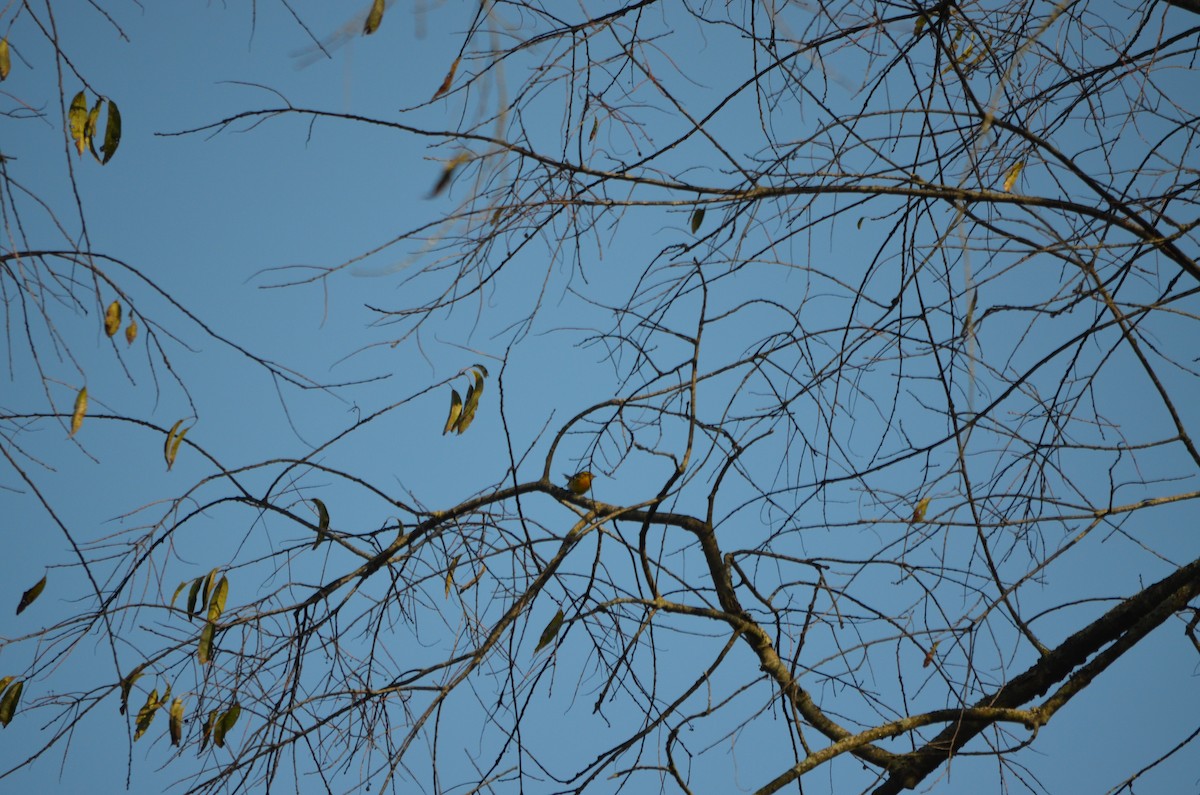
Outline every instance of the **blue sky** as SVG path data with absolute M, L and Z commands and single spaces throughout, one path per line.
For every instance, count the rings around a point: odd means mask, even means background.
M 131 264 L 222 337 L 319 382 L 367 382 L 333 391 L 296 389 L 273 379 L 119 268 L 114 271 L 145 319 L 143 338 L 129 349 L 104 337 L 94 309 L 55 317 L 74 359 L 43 346 L 48 392 L 62 413 L 85 382 L 92 399 L 89 415 L 122 414 L 169 428 L 178 418 L 196 422 L 188 437 L 230 468 L 276 458 L 300 457 L 361 417 L 394 403 L 398 407 L 319 455 L 320 464 L 353 472 L 392 496 L 439 510 L 502 483 L 510 458 L 530 452 L 520 478 L 536 480 L 555 430 L 578 411 L 613 394 L 626 359 L 610 360 L 598 335 L 615 322 L 602 303 L 623 301 L 667 246 L 692 244 L 688 206 L 639 208 L 613 217 L 577 252 L 553 252 L 555 228 L 535 230 L 536 241 L 495 284 L 393 347 L 401 326 L 377 324 L 363 305 L 398 308 L 437 288 L 438 275 L 417 277 L 419 244 L 389 246 L 323 283 L 262 290 L 317 266 L 339 265 L 445 213 L 470 196 L 467 183 L 427 198 L 454 145 L 348 122 L 290 117 L 235 123 L 218 134 L 162 135 L 202 127 L 246 109 L 292 104 L 451 130 L 478 96 L 410 110 L 431 97 L 455 57 L 471 9 L 443 5 L 418 13 L 393 6 L 375 37 L 351 37 L 328 58 L 299 67 L 310 42 L 283 7 L 263 2 L 248 10 L 191 4 L 127 5 L 112 11 L 128 42 L 92 10 L 58 11 L 59 36 L 93 89 L 119 102 L 125 127 L 120 150 L 107 166 L 72 158 L 92 248 Z M 1047 792 L 1102 793 L 1193 731 L 1200 704 L 1195 660 L 1175 620 L 1119 662 L 1040 732 L 1033 749 L 1020 757 Z M 160 430 L 89 416 L 75 444 L 62 444 L 66 424 L 40 422 L 19 437 L 40 459 L 29 467 L 73 536 L 93 542 L 131 537 L 165 510 L 162 501 L 201 483 L 185 507 L 216 497 L 212 465 L 186 446 L 171 473 L 163 472 Z M 858 229 L 849 221 L 774 246 L 712 290 L 711 305 L 729 307 L 730 319 L 708 326 L 704 363 L 714 365 L 758 343 L 773 321 L 770 309 L 737 308 L 757 295 L 803 303 L 805 323 L 834 325 L 848 303 L 820 273 L 857 275 L 893 231 L 875 208 Z M 296 582 L 318 582 L 341 573 L 352 559 L 329 546 L 277 568 L 255 565 L 256 557 L 307 538 L 308 529 L 234 506 L 216 506 L 174 536 L 172 558 L 137 575 L 144 601 L 162 603 L 176 586 L 217 566 L 231 568 L 231 602 Z M 1129 534 L 1096 531 L 1083 552 L 1019 594 L 1024 611 L 1073 602 L 1040 625 L 1057 642 L 1112 603 L 1088 600 L 1127 593 L 1168 573 L 1154 553 L 1182 562 L 1195 556 L 1194 511 L 1186 502 L 1147 514 Z M 125 785 L 128 760 L 131 792 L 154 792 L 191 774 L 190 749 L 176 760 L 165 738 L 165 717 L 134 746 L 111 698 L 86 719 L 72 741 L 7 780 L 14 789 L 115 791 Z M 0 511 L 10 518 L 0 602 L 11 604 L 48 568 L 51 586 L 29 612 L 0 619 L 0 636 L 7 640 L 62 619 L 86 593 L 65 538 L 9 469 L 0 478 Z M 44 111 L 45 121 L 4 121 L 9 173 L 44 197 L 76 236 L 54 69 L 25 19 L 8 31 L 18 57 L 4 90 Z M 751 547 L 782 526 L 807 526 L 789 554 L 857 558 L 894 530 L 895 512 L 848 486 L 791 517 L 732 491 L 717 507 L 730 548 Z M 641 717 L 616 704 L 601 717 L 590 708 L 601 683 L 581 625 L 574 625 L 531 701 L 528 743 L 572 741 L 556 774 L 585 763 Z M 692 749 L 714 748 L 693 770 L 698 791 L 752 790 L 779 772 L 788 752 L 774 708 L 749 695 L 731 713 L 766 712 L 741 732 L 699 723 Z M 552 465 L 555 475 L 585 464 L 601 472 L 595 496 L 614 503 L 644 501 L 665 478 L 668 460 L 584 433 L 565 437 Z M 696 110 L 746 75 L 729 41 L 686 20 L 667 59 Z M 300 513 L 318 495 L 329 505 L 334 530 L 363 533 L 395 522 L 397 509 L 334 476 L 306 473 L 277 499 Z M 493 677 L 482 673 L 442 717 L 442 758 L 489 762 L 496 742 L 480 715 L 492 704 Z M 886 362 L 845 394 L 847 449 L 864 456 L 880 438 L 885 400 L 900 362 Z M 776 435 L 746 455 L 747 467 L 766 474 L 755 484 L 798 496 L 797 473 L 816 474 L 824 464 L 792 436 Z M 1112 416 L 1138 418 L 1125 432 L 1142 439 L 1165 433 L 1161 413 L 1137 414 L 1139 370 L 1126 354 L 1108 361 L 1096 398 Z M 25 697 L 96 686 L 112 677 L 109 647 L 91 635 Z M 655 637 L 683 680 L 696 676 L 716 653 L 710 628 L 665 618 Z M 491 370 L 479 417 L 466 435 L 442 436 L 450 378 L 478 361 Z M 432 654 L 463 631 L 451 613 L 413 628 L 397 622 L 388 656 Z M 46 399 L 22 345 L 11 342 L 3 408 L 32 412 Z M 523 119 L 532 139 L 552 153 L 562 149 L 562 96 L 547 89 Z M 995 762 L 963 756 L 934 792 L 1000 791 Z M 727 179 L 720 159 L 700 146 L 665 156 L 657 163 L 704 185 Z M 4 731 L 0 768 L 6 769 L 34 747 L 45 725 L 23 713 Z M 564 593 L 551 588 L 531 608 L 515 657 L 534 669 L 533 644 Z M 805 780 L 805 792 L 856 791 L 869 785 L 853 761 Z M 863 667 L 869 688 L 921 681 L 919 654 L 884 672 L 874 658 Z M 1145 791 L 1190 792 L 1198 783 L 1186 764 L 1167 764 L 1144 780 Z M 1003 328 L 985 339 L 984 359 L 1016 367 L 1031 354 Z M 312 6 L 302 18 L 321 37 L 354 20 L 354 8 Z M 835 92 L 853 84 L 858 58 L 848 54 L 811 67 Z M 871 568 L 864 593 L 881 605 L 910 598 L 907 585 Z M 1027 288 L 1026 270 L 991 275 L 985 305 L 1001 305 Z M 754 105 L 747 96 L 713 119 L 713 134 L 734 141 Z M 949 531 L 918 553 L 970 560 L 972 537 Z M 531 503 L 532 521 L 564 532 L 575 516 L 545 498 Z M 611 164 L 634 155 L 635 145 L 615 123 L 600 133 Z M 953 466 L 937 461 L 931 512 L 949 511 Z M 1028 649 L 999 636 L 990 656 L 1020 670 L 1033 661 Z M 712 473 L 700 466 L 673 507 L 694 511 Z M 0 648 L 0 675 L 24 669 L 33 647 L 12 642 Z M 667 533 L 661 552 L 698 570 L 686 538 Z M 1173 452 L 1139 470 L 1151 480 L 1187 470 Z M 656 110 L 644 135 L 661 145 L 680 120 Z M 133 638 L 124 665 L 151 646 L 145 624 L 123 616 Z M 913 494 L 922 475 L 918 464 L 897 468 L 894 494 Z M 908 694 L 919 707 L 941 707 L 946 696 L 933 682 Z M 381 763 L 376 759 L 337 770 L 339 792 Z M 705 387 L 706 409 L 740 387 L 732 376 Z M 917 438 L 939 433 L 935 410 L 908 420 Z M 433 792 L 423 750 L 415 752 L 411 784 Z M 153 327 L 186 393 L 145 344 Z M 653 355 L 674 362 L 687 348 L 678 339 L 659 338 Z M 281 469 L 267 466 L 243 476 L 252 489 L 265 488 Z M 1081 480 L 1104 490 L 1108 473 L 1081 460 Z M 819 342 L 811 358 L 788 361 L 798 372 L 837 353 Z M 808 441 L 823 438 L 819 416 L 796 418 Z M 540 310 L 526 335 L 511 330 L 540 295 Z M 47 218 L 30 214 L 30 236 L 56 237 Z M 678 322 L 700 309 L 694 292 L 669 315 Z M 983 373 L 972 400 L 986 401 L 997 380 Z M 1056 321 L 1055 332 L 1089 323 L 1087 312 Z M 811 653 L 835 654 L 832 635 L 813 639 Z M 764 239 L 747 230 L 739 255 L 758 251 Z M 796 127 L 824 122 L 821 111 L 805 107 Z M 1044 389 L 1070 374 L 1066 366 L 1046 370 Z M 595 556 L 616 568 L 622 558 L 611 544 Z M 1151 493 L 1188 491 L 1186 482 L 1156 483 Z M 1147 495 L 1136 483 L 1118 491 L 1128 503 Z M 916 401 L 938 391 L 919 383 L 906 385 Z M 1046 534 L 1051 549 L 1071 534 L 1057 526 Z M 516 86 L 527 64 L 513 63 L 504 78 Z M 678 449 L 680 436 L 668 429 L 662 449 Z M 500 378 L 511 451 L 500 416 Z M 842 685 L 826 680 L 818 692 L 833 695 Z M 706 223 L 715 224 L 725 208 L 713 206 Z M 80 81 L 63 78 L 68 98 Z

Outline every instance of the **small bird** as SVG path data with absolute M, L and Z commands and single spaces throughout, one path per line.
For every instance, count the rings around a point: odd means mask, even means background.
M 564 477 L 567 477 L 567 487 L 573 494 L 582 495 L 586 493 L 590 488 L 593 478 L 593 474 L 589 471 L 584 470 L 569 476 L 564 473 Z

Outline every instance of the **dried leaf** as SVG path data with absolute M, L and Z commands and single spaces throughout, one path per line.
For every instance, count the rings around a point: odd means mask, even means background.
M 563 622 L 564 616 L 562 609 L 560 608 L 544 629 L 534 650 L 535 654 L 554 640 L 558 633 Z
M 453 83 L 453 79 L 460 62 L 461 57 L 455 59 L 440 86 L 433 96 L 431 101 L 437 99 L 449 91 Z
M 14 716 L 23 690 L 23 681 L 17 681 L 7 688 L 0 697 L 0 725 L 7 727 Z
M 136 320 L 131 313 L 129 321 L 125 331 L 125 337 L 128 345 L 132 345 L 136 338 L 138 333 L 138 325 Z
M 1005 179 L 1003 185 L 1004 192 L 1010 192 L 1015 185 L 1018 178 L 1024 166 L 1024 161 L 1018 161 L 1011 166 L 1006 173 Z
M 924 521 L 927 509 L 928 509 L 931 499 L 930 497 L 923 497 L 917 504 L 914 509 L 911 520 L 911 523 L 915 524 Z
M 934 641 L 925 656 L 922 665 L 923 668 L 928 666 L 932 663 L 940 641 Z
M 177 747 L 181 744 L 184 712 L 184 706 L 182 698 L 177 697 L 172 704 L 169 713 L 169 732 L 172 745 Z
M 460 152 L 445 165 L 442 173 L 428 197 L 429 198 L 434 198 L 444 191 L 449 185 L 452 179 L 454 173 L 458 167 L 469 160 L 470 156 L 469 152 Z
M 363 30 L 365 35 L 370 35 L 377 31 L 381 23 L 385 8 L 385 0 L 373 0 L 372 7 L 365 21 Z
M 0 81 L 5 80 L 10 72 L 11 66 L 10 48 L 6 37 L 0 40 Z
M 104 326 L 105 333 L 109 337 L 113 337 L 120 328 L 122 313 L 120 302 L 114 299 L 107 308 L 105 315 Z
M 594 117 L 592 127 L 588 137 L 588 142 L 591 143 L 596 137 L 598 133 L 599 127 L 599 121 L 598 117 Z
M 16 609 L 16 614 L 19 615 L 40 596 L 46 584 L 47 576 L 45 575 L 37 583 L 23 593 Z
M 85 139 L 85 132 L 88 116 L 88 109 L 86 101 L 86 95 L 84 91 L 80 91 L 73 99 L 68 114 L 69 131 L 79 153 L 81 156 L 87 147 Z
M 87 390 L 86 386 L 79 391 L 75 400 L 73 413 L 71 421 L 71 426 L 69 438 L 74 436 L 80 428 L 87 410 L 88 402 Z

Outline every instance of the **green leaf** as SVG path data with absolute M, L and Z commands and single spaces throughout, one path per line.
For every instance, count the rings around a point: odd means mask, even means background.
M 535 654 L 554 640 L 560 629 L 564 619 L 564 615 L 562 609 L 560 608 L 544 629 L 534 650 Z
M 17 681 L 7 688 L 0 697 L 0 725 L 7 727 L 13 718 L 23 690 L 23 681 Z
M 189 615 L 198 615 L 197 602 L 199 593 L 204 577 L 198 577 L 193 582 L 188 596 L 187 611 Z M 200 605 L 201 609 L 204 606 Z
M 23 593 L 16 609 L 16 614 L 19 615 L 31 604 L 37 599 L 42 592 L 47 582 L 47 576 L 45 575 L 37 583 Z
M 109 99 L 104 141 L 101 149 L 103 156 L 101 160 L 101 164 L 107 164 L 119 146 L 121 134 L 121 118 L 119 110 L 115 102 Z
M 199 639 L 197 651 L 197 658 L 202 665 L 208 664 L 212 658 L 213 641 L 215 629 L 215 625 L 211 622 L 206 622 Z
M 385 8 L 385 0 L 373 0 L 372 7 L 364 23 L 364 35 L 372 35 L 380 26 Z
M 217 721 L 213 733 L 213 741 L 217 747 L 224 747 L 226 736 L 236 723 L 240 715 L 241 710 L 239 705 L 235 702 Z
M 693 211 L 690 224 L 692 233 L 695 234 L 702 226 L 705 216 L 706 211 L 705 208 L 698 208 Z

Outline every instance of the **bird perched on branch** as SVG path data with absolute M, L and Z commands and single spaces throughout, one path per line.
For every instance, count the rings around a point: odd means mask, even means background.
M 593 474 L 589 471 L 584 470 L 569 476 L 564 473 L 564 477 L 567 477 L 567 487 L 573 494 L 582 495 L 586 493 L 590 488 L 593 478 Z

